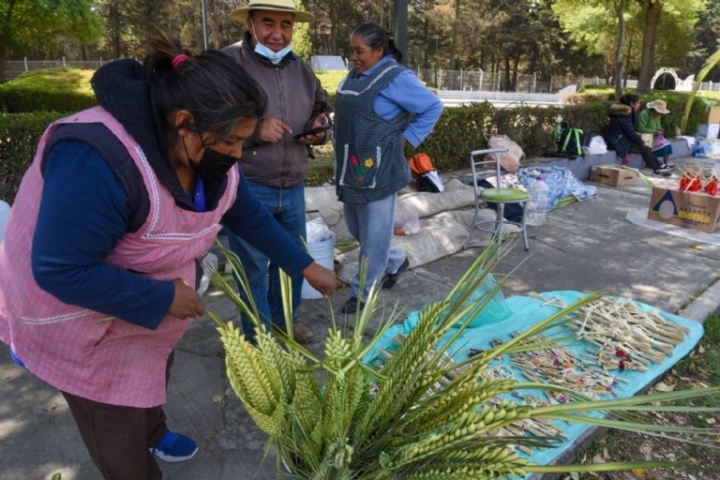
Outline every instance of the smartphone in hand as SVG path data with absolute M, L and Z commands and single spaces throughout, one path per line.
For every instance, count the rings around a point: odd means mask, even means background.
M 296 140 L 308 135 L 316 135 L 319 133 L 330 129 L 333 126 L 330 124 L 325 124 L 300 133 L 293 136 L 295 137 L 292 138 L 296 139 Z

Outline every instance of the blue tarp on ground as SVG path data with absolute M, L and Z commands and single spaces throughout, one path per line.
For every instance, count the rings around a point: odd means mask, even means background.
M 490 348 L 489 342 L 495 339 L 510 340 L 512 332 L 525 330 L 559 311 L 560 307 L 544 305 L 542 300 L 532 297 L 517 296 L 504 299 L 512 314 L 503 320 L 467 329 L 448 351 L 455 361 L 461 361 L 467 358 L 468 350 L 472 348 L 486 350 Z M 645 304 L 634 302 L 642 311 L 659 313 L 664 319 L 689 329 L 689 333 L 683 342 L 675 346 L 672 357 L 668 357 L 660 364 L 650 364 L 646 372 L 612 370 L 613 375 L 628 380 L 618 384 L 614 389 L 616 395 L 621 398 L 627 398 L 636 394 L 688 354 L 700 340 L 704 332 L 702 324 L 694 321 L 665 312 Z M 535 451 L 529 460 L 541 465 L 549 465 L 593 426 L 581 424 L 568 424 L 556 421 L 555 426 L 562 430 L 568 439 L 555 448 Z M 372 362 L 378 355 L 378 348 L 392 349 L 394 337 L 399 333 L 408 334 L 418 322 L 418 312 L 411 312 L 407 319 L 401 324 L 391 327 L 368 354 L 366 360 Z M 547 300 L 559 299 L 568 306 L 586 295 L 575 291 L 552 291 L 540 294 L 541 298 Z M 577 340 L 570 343 L 559 342 L 576 356 L 588 349 L 589 343 Z M 567 327 L 555 327 L 542 335 L 550 337 L 555 333 L 562 333 L 563 329 L 568 332 Z M 518 381 L 525 381 L 520 372 L 512 368 Z M 454 332 L 450 332 L 440 343 L 444 344 Z

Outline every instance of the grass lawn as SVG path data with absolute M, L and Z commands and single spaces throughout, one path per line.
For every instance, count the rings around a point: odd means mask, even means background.
M 308 173 L 308 178 L 306 182 L 306 186 L 320 186 L 333 179 L 334 173 L 334 147 L 330 144 L 314 147 L 313 148 L 315 159 L 310 159 L 310 163 Z

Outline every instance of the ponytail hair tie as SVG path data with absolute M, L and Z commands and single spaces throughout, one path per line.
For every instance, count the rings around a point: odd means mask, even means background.
M 172 59 L 171 63 L 173 68 L 176 68 L 181 64 L 190 58 L 189 56 L 183 53 L 177 55 Z

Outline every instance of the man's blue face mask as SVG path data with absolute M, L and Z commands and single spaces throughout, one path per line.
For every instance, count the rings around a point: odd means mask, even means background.
M 292 47 L 291 44 L 277 52 L 274 51 L 269 48 L 261 43 L 260 43 L 254 28 L 254 22 L 253 24 L 253 33 L 255 37 L 256 43 L 254 50 L 256 53 L 268 59 L 272 63 L 276 65 L 280 63 L 280 62 L 286 55 L 292 51 Z

